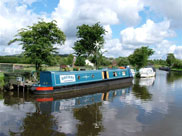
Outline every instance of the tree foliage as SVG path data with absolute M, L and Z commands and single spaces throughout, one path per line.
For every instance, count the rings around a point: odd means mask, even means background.
M 153 65 L 159 65 L 166 66 L 167 65 L 166 60 L 158 59 L 153 59 L 155 60 L 150 60 L 147 62 Z
M 173 64 L 173 68 L 180 69 L 182 69 L 182 60 L 178 59 L 176 59 L 171 63 Z
M 137 48 L 134 52 L 133 54 L 132 54 L 128 57 L 129 61 L 132 66 L 136 67 L 137 71 L 138 70 L 141 68 L 146 66 L 148 61 L 149 56 L 151 56 L 154 52 L 153 50 L 147 47 L 140 47 L 142 48 Z
M 69 56 L 68 54 L 67 60 L 66 64 L 67 62 L 67 65 L 72 65 L 73 63 L 74 56 L 71 54 Z
M 66 36 L 64 34 L 57 26 L 56 21 L 46 22 L 42 20 L 37 23 L 38 24 L 33 24 L 32 26 L 28 26 L 28 28 L 24 28 L 19 30 L 18 34 L 15 36 L 16 38 L 10 41 L 9 44 L 11 44 L 15 42 L 19 42 L 21 46 L 22 45 L 23 45 L 24 53 L 25 57 L 30 59 L 31 62 L 36 65 L 36 70 L 39 71 L 41 70 L 41 65 L 44 64 L 50 64 L 50 65 L 55 63 L 55 59 L 54 54 L 58 53 L 55 51 L 58 49 L 53 46 L 54 44 L 58 44 L 62 45 L 65 41 L 66 40 Z
M 77 56 L 83 56 L 87 57 L 91 56 L 95 59 L 93 59 L 96 64 L 96 67 L 99 63 L 98 62 L 98 57 L 102 55 L 101 49 L 103 48 L 104 40 L 104 35 L 106 31 L 105 30 L 99 23 L 97 23 L 91 26 L 83 24 L 83 25 L 77 27 L 78 30 L 77 35 L 78 39 L 75 43 L 73 48 Z
M 116 58 L 117 65 L 120 66 L 125 66 L 129 65 L 129 61 L 127 57 L 118 57 L 120 58 Z
M 172 67 L 176 59 L 173 53 L 169 53 L 168 52 L 166 61 L 169 67 Z
M 81 56 L 78 56 L 76 59 L 75 65 L 78 66 L 85 66 L 85 58 Z

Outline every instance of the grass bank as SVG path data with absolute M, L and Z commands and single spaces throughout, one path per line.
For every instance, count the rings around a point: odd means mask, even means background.
M 171 71 L 182 72 L 182 69 L 180 69 L 172 68 Z
M 4 78 L 4 73 L 0 72 L 0 79 Z

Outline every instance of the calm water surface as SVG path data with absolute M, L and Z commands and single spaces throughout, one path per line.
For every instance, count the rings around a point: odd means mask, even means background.
M 101 93 L 89 94 L 77 97 L 64 99 L 58 97 L 38 98 L 26 93 L 25 94 L 9 92 L 0 92 L 0 136 L 5 136 L 9 135 L 16 136 L 20 135 L 31 136 L 76 136 L 95 136 L 99 135 L 108 136 L 176 136 L 182 136 L 182 74 L 176 73 L 169 73 L 162 71 L 157 71 L 157 75 L 156 78 L 142 79 L 133 81 L 133 85 L 127 87 L 114 90 L 105 90 L 108 92 Z M 42 101 L 48 101 L 46 102 L 40 102 Z

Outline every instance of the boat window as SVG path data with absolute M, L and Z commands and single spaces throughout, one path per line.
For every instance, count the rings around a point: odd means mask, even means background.
M 113 76 L 116 77 L 117 75 L 117 73 L 115 72 L 113 72 Z
M 80 80 L 80 76 L 78 76 L 79 81 Z
M 94 78 L 94 75 L 92 75 L 92 78 Z

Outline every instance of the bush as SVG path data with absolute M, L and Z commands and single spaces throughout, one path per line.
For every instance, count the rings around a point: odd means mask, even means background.
M 173 64 L 173 68 L 182 69 L 182 60 L 178 59 L 176 59 Z

